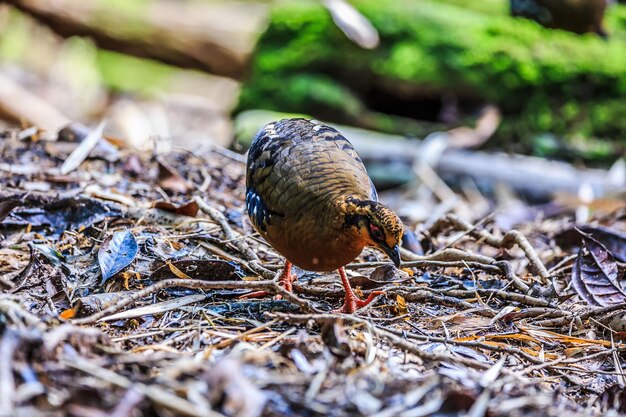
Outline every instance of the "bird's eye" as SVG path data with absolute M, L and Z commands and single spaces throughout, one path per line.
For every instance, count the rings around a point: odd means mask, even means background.
M 377 240 L 383 240 L 383 235 L 381 231 L 378 227 L 374 225 L 370 225 L 370 231 L 373 237 Z

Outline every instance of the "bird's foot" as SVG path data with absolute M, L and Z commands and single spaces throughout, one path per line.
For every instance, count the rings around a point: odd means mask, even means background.
M 288 278 L 284 275 L 281 275 L 279 283 L 284 289 L 290 292 L 293 292 L 293 281 L 297 279 L 297 274 L 291 274 Z M 255 291 L 250 293 L 244 294 L 238 297 L 240 299 L 255 298 L 259 298 L 264 297 L 270 294 L 268 291 L 262 290 L 260 291 Z M 274 298 L 276 301 L 282 299 L 282 295 L 278 294 Z
M 379 295 L 383 295 L 386 293 L 383 291 L 372 291 L 366 300 L 362 300 L 357 297 L 354 293 L 347 293 L 345 299 L 343 306 L 339 309 L 331 311 L 334 313 L 340 313 L 351 314 L 360 309 L 368 305 Z
M 290 274 L 289 276 L 285 275 L 282 275 L 279 281 L 279 283 L 283 288 L 289 292 L 293 292 L 293 281 L 298 279 L 296 274 Z M 279 300 L 282 299 L 282 295 L 279 294 L 275 296 L 275 300 Z

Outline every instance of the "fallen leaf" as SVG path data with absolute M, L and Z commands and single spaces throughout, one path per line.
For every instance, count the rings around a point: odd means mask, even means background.
M 90 315 L 99 312 L 108 307 L 133 294 L 133 292 L 121 291 L 119 292 L 114 292 L 94 294 L 82 297 L 79 300 L 82 315 Z
M 162 201 L 155 202 L 151 207 L 167 211 L 176 214 L 191 217 L 196 217 L 199 210 L 199 207 L 196 201 L 193 200 L 189 202 L 182 205 L 177 206 L 171 203 Z
M 175 277 L 189 279 L 215 280 L 219 281 L 232 280 L 239 280 L 245 275 L 239 266 L 235 263 L 221 260 L 181 260 L 170 262 L 154 271 L 150 277 L 151 280 L 156 281 Z
M 11 217 L 5 220 L 4 224 L 11 226 L 25 226 L 30 224 L 34 227 L 48 227 L 52 229 L 53 235 L 59 235 L 66 230 L 77 230 L 81 228 L 87 227 L 104 220 L 108 217 L 116 217 L 121 215 L 120 211 L 95 199 L 83 198 L 66 198 L 48 203 L 41 207 L 30 208 L 22 207 L 13 210 Z
M 415 233 L 410 230 L 405 229 L 402 237 L 402 247 L 418 255 L 424 255 L 424 251 L 422 246 Z
M 625 345 L 615 343 L 607 340 L 593 339 L 587 339 L 565 335 L 547 330 L 530 328 L 520 327 L 520 330 L 524 331 L 536 339 L 551 340 L 555 340 L 559 342 L 574 345 L 595 345 L 607 347 L 614 347 L 621 348 Z
M 626 312 L 622 311 L 618 311 L 609 314 L 599 319 L 600 322 L 616 332 L 626 332 Z
M 578 256 L 572 270 L 572 283 L 574 288 L 581 298 L 591 305 L 603 307 L 623 303 L 626 301 L 626 295 L 618 284 L 618 270 L 616 262 L 610 252 L 597 240 L 588 235 L 583 234 L 583 245 L 578 252 Z
M 138 245 L 134 236 L 130 231 L 121 231 L 115 233 L 104 241 L 98 253 L 98 260 L 102 274 L 102 279 L 101 284 L 131 264 L 138 252 Z
M 403 315 L 408 313 L 408 309 L 407 304 L 405 298 L 400 295 L 396 295 L 396 304 L 395 308 L 397 313 L 397 315 Z
M 579 228 L 584 232 L 588 234 L 598 241 L 602 243 L 611 254 L 615 258 L 621 262 L 626 262 L 626 233 L 606 227 L 595 227 L 586 226 Z
M 167 265 L 172 273 L 174 273 L 178 278 L 185 279 L 190 279 L 190 277 L 170 262 L 168 262 Z
M 165 162 L 157 159 L 159 169 L 158 178 L 159 186 L 165 190 L 175 193 L 185 194 L 194 190 L 194 186 L 191 184 L 183 177 L 171 166 Z
M 76 316 L 78 309 L 78 307 L 72 307 L 74 308 L 70 308 L 63 311 L 59 314 L 59 317 L 64 320 L 68 320 L 73 318 Z
M 161 314 L 184 306 L 204 300 L 208 297 L 206 294 L 192 294 L 192 295 L 176 298 L 124 311 L 101 318 L 98 322 L 104 322 L 120 320 L 125 320 L 133 318 L 144 317 L 150 315 Z
M 557 233 L 554 237 L 556 243 L 563 249 L 574 247 L 579 247 L 582 243 L 581 231 L 589 235 L 604 245 L 611 253 L 613 257 L 621 262 L 626 262 L 626 232 L 603 226 L 596 226 L 582 225 L 575 227 L 570 227 Z
M 65 258 L 63 256 L 56 247 L 50 245 L 44 244 L 38 244 L 30 243 L 29 245 L 32 249 L 37 251 L 41 253 L 51 264 L 57 266 L 61 265 L 65 262 Z
M 364 290 L 379 288 L 392 283 L 400 283 L 406 281 L 410 278 L 408 273 L 406 271 L 397 269 L 391 264 L 378 267 L 371 273 L 369 277 L 361 275 L 354 276 L 349 278 L 350 282 L 353 287 L 359 287 Z

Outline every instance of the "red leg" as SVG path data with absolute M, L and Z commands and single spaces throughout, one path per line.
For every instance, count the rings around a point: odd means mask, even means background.
M 332 311 L 338 313 L 343 313 L 352 314 L 357 310 L 366 306 L 373 301 L 376 296 L 386 294 L 382 291 L 372 291 L 366 300 L 360 300 L 354 293 L 352 289 L 346 274 L 344 267 L 340 267 L 338 271 L 340 275 L 345 292 L 345 300 L 343 305 L 341 309 L 336 310 Z
M 291 274 L 292 265 L 289 261 L 285 261 L 285 265 L 281 274 L 279 280 L 280 285 L 288 291 L 291 292 L 293 291 L 293 281 L 298 278 L 295 274 Z M 255 291 L 241 296 L 238 298 L 253 298 L 262 297 L 268 295 L 268 291 Z M 280 294 L 275 297 L 276 300 L 280 300 L 282 297 Z
M 289 261 L 285 261 L 285 264 L 279 280 L 280 285 L 289 292 L 293 292 L 293 281 L 298 278 L 296 275 L 291 273 L 292 265 Z M 275 299 L 279 300 L 283 297 L 281 295 L 276 295 Z

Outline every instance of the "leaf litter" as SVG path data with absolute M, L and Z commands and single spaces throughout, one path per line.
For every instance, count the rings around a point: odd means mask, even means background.
M 137 242 L 131 231 L 123 230 L 114 233 L 103 242 L 98 252 L 98 260 L 102 276 L 101 285 L 128 266 L 132 263 L 139 249 Z
M 283 260 L 253 232 L 243 211 L 244 166 L 242 157 L 220 148 L 170 152 L 156 157 L 141 155 L 116 143 L 112 159 L 84 152 L 71 169 L 58 170 L 77 145 L 63 147 L 63 135 L 55 142 L 31 141 L 29 135 L 7 134 L 0 142 L 5 168 L 0 171 L 0 272 L 0 415 L 91 416 L 351 416 L 570 416 L 618 416 L 626 412 L 623 390 L 626 319 L 622 273 L 626 224 L 620 215 L 604 217 L 601 223 L 574 226 L 567 215 L 521 225 L 519 231 L 501 230 L 489 219 L 471 224 L 453 215 L 444 215 L 424 227 L 407 223 L 412 233 L 407 236 L 402 270 L 395 270 L 369 250 L 348 267 L 349 278 L 361 296 L 382 288 L 386 294 L 370 307 L 351 316 L 333 314 L 343 295 L 337 277 L 298 271 L 293 294 L 284 293 L 274 280 Z M 268 296 L 250 299 L 248 294 L 261 291 Z
M 626 303 L 626 295 L 618 283 L 618 267 L 612 255 L 602 243 L 588 235 L 583 235 L 583 244 L 580 249 L 572 270 L 572 280 L 573 286 L 582 299 L 591 305 L 603 307 L 622 304 Z

